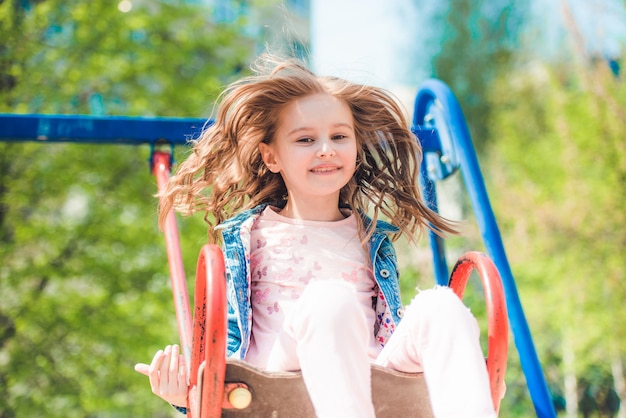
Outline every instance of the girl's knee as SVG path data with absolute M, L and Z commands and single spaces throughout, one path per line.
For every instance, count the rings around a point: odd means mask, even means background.
M 438 326 L 457 326 L 461 324 L 464 326 L 478 327 L 476 321 L 469 309 L 463 302 L 449 287 L 440 286 L 431 289 L 420 291 L 415 297 L 407 308 L 405 314 L 404 321 L 409 316 L 413 315 Z
M 348 346 L 352 344 L 365 347 L 367 346 L 369 328 L 368 327 L 365 314 L 359 302 L 355 287 L 346 283 L 326 281 L 322 282 L 311 282 L 300 298 L 292 324 L 295 333 L 301 340 L 316 341 L 323 340 L 325 344 L 333 346 L 334 342 L 340 341 Z
M 430 289 L 420 291 L 414 298 L 411 304 L 420 304 L 425 309 L 444 310 L 458 309 L 465 306 L 458 296 L 453 292 L 451 288 L 444 286 L 437 286 Z

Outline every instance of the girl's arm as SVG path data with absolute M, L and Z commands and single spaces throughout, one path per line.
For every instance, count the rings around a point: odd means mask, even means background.
M 184 361 L 178 345 L 168 346 L 163 350 L 159 350 L 154 356 L 150 365 L 139 363 L 134 366 L 136 371 L 149 377 L 152 392 L 172 405 L 183 406 L 187 406 L 188 383 Z

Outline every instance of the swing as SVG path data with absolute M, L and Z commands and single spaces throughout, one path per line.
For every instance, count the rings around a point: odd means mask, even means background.
M 238 417 L 316 417 L 300 372 L 267 372 L 252 366 L 241 360 L 226 359 L 226 278 L 223 253 L 217 245 L 207 244 L 201 248 L 196 271 L 192 344 L 182 345 L 187 362 L 190 380 L 187 410 L 188 416 L 195 418 Z M 477 270 L 482 281 L 487 306 L 488 326 L 487 368 L 493 405 L 497 412 L 505 389 L 504 381 L 508 351 L 508 324 L 504 292 L 498 271 L 493 263 L 485 254 L 469 251 L 457 261 L 448 284 L 462 300 L 466 284 L 473 270 Z M 423 373 L 403 373 L 372 364 L 372 398 L 377 417 L 433 417 Z M 168 154 L 155 153 L 155 173 L 161 185 L 167 180 Z M 186 289 L 173 287 L 179 319 L 190 315 L 183 308 L 188 305 Z M 181 344 L 189 340 L 183 338 L 190 328 L 183 325 L 181 329 Z M 177 235 L 165 234 L 169 250 L 172 246 L 172 238 Z M 171 274 L 182 274 L 171 266 Z
M 527 387 L 537 416 L 556 417 L 552 400 L 517 290 L 487 193 L 462 111 L 454 95 L 446 85 L 438 80 L 431 79 L 424 82 L 418 90 L 412 129 L 421 142 L 424 155 L 422 165 L 423 195 L 431 209 L 437 210 L 434 184 L 460 168 L 488 255 L 497 267 L 506 296 L 506 306 L 503 299 L 496 299 L 499 290 L 492 291 L 490 285 L 484 288 L 487 298 L 499 314 L 489 314 L 489 323 L 494 322 L 495 335 L 490 330 L 487 364 L 495 406 L 501 397 L 494 395 L 494 388 L 502 393 L 506 362 L 507 326 L 507 315 Z M 126 144 L 130 145 L 151 144 L 151 168 L 160 186 L 167 178 L 171 164 L 171 153 L 155 151 L 154 146 L 159 143 L 185 145 L 189 139 L 197 136 L 205 125 L 205 119 L 189 118 L 162 118 L 71 115 L 15 114 L 0 114 L 0 142 L 31 141 L 41 143 L 72 142 L 86 144 Z M 183 268 L 175 216 L 171 212 L 165 225 L 165 236 L 175 308 L 182 352 L 189 376 L 192 353 L 192 317 Z M 448 285 L 449 277 L 441 238 L 429 233 L 436 281 L 441 285 Z M 426 391 L 422 390 L 421 395 L 412 393 L 399 396 L 397 403 L 411 403 L 412 413 L 399 416 L 418 416 L 422 404 L 427 405 Z M 244 388 L 238 391 L 239 377 L 231 378 L 228 373 L 226 389 L 215 389 L 227 394 L 225 399 L 248 398 Z M 470 261 L 464 261 L 456 268 L 450 283 L 458 294 L 465 284 L 458 278 L 467 268 L 481 270 Z M 392 396 L 412 378 L 413 385 L 421 377 L 401 375 L 394 387 L 386 396 Z M 257 401 L 255 396 L 260 389 L 250 382 L 251 406 L 241 410 L 240 414 L 248 413 Z M 385 381 L 387 375 L 380 379 L 378 371 L 373 370 L 374 399 L 376 403 L 379 382 Z M 197 365 L 201 371 L 208 366 L 202 355 L 196 357 Z M 196 390 L 203 389 L 204 373 L 199 381 L 196 373 Z M 296 386 L 297 376 L 289 375 L 290 381 L 288 388 Z M 228 363 L 225 373 L 237 367 Z M 482 256 L 474 255 L 476 259 L 489 264 Z M 196 341 L 194 348 L 199 350 L 203 345 Z M 223 415 L 231 413 L 227 403 Z M 225 404 L 222 396 L 218 405 Z M 492 343 L 493 338 L 501 344 Z
M 191 363 L 190 386 L 188 405 L 188 415 L 195 418 L 232 417 L 285 417 L 297 418 L 316 417 L 300 372 L 266 372 L 239 360 L 226 359 L 226 307 L 225 272 L 223 254 L 218 246 L 208 244 L 202 247 L 198 261 L 195 286 L 195 315 L 193 329 L 194 346 Z M 476 252 L 468 252 L 457 261 L 450 279 L 450 286 L 461 299 L 472 271 L 476 269 L 480 275 L 484 289 L 488 315 L 488 347 L 487 368 L 494 407 L 497 411 L 505 388 L 504 384 L 508 347 L 508 324 L 503 289 L 496 267 L 486 255 Z M 377 417 L 433 417 L 423 373 L 403 373 L 372 364 L 371 376 L 372 396 Z

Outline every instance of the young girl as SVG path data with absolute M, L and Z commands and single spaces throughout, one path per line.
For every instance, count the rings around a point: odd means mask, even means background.
M 397 103 L 387 91 L 331 77 L 317 77 L 296 61 L 276 62 L 265 57 L 265 70 L 257 68 L 257 75 L 236 82 L 224 91 L 215 121 L 194 145 L 193 152 L 180 166 L 161 196 L 161 222 L 172 207 L 187 214 L 204 211 L 211 241 L 223 243 L 227 271 L 228 325 L 227 355 L 270 371 L 300 370 L 318 417 L 375 417 L 370 388 L 370 363 L 405 372 L 423 372 L 435 417 L 495 417 L 477 323 L 469 311 L 449 288 L 440 287 L 420 292 L 405 310 L 401 305 L 396 260 L 392 240 L 403 234 L 413 240 L 426 227 L 439 233 L 454 232 L 452 225 L 427 208 L 417 187 L 421 150 Z M 178 346 L 169 346 L 155 355 L 151 364 L 137 364 L 136 370 L 149 376 L 153 392 L 174 405 L 186 405 L 187 380 Z

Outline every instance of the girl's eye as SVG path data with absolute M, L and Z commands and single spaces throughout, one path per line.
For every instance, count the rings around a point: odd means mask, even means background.
M 335 140 L 341 140 L 346 138 L 347 136 L 342 134 L 339 134 L 332 136 L 332 139 Z
M 313 139 L 309 137 L 305 137 L 303 138 L 299 138 L 297 141 L 297 142 L 302 143 L 308 143 L 313 142 Z

